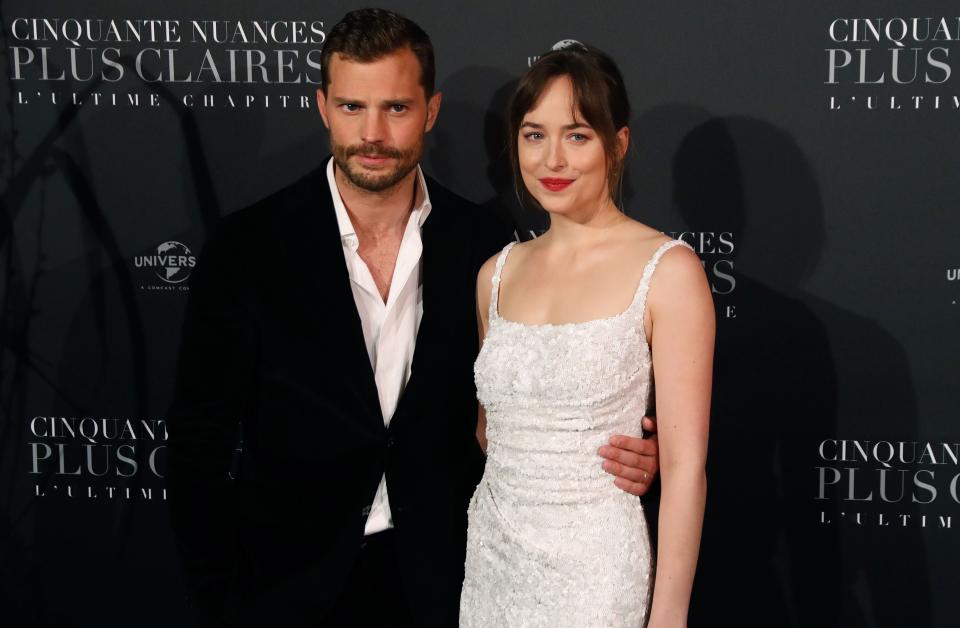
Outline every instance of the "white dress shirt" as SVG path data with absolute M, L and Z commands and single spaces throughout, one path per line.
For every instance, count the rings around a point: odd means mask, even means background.
M 368 267 L 358 253 L 359 241 L 338 189 L 334 172 L 334 160 L 330 159 L 327 168 L 327 177 L 339 227 L 343 250 L 354 299 L 361 322 L 366 348 L 373 370 L 384 422 L 388 426 L 403 390 L 410 376 L 416 336 L 423 313 L 421 275 L 422 244 L 421 228 L 432 208 L 422 172 L 418 165 L 413 208 L 402 238 L 386 302 L 382 298 Z M 387 491 L 385 474 L 381 479 L 365 525 L 367 535 L 393 527 Z

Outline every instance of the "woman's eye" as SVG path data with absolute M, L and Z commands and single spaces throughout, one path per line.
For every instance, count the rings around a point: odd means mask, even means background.
M 578 142 L 583 142 L 587 140 L 589 138 L 585 135 L 580 133 L 573 133 L 570 137 L 573 141 Z
M 539 132 L 529 132 L 531 133 L 527 133 L 524 137 L 529 140 L 539 140 L 543 138 L 543 134 Z

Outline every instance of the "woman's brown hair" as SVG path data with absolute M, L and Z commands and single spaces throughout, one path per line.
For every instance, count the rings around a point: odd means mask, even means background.
M 521 203 L 528 202 L 540 209 L 539 203 L 530 196 L 522 182 L 518 154 L 518 138 L 525 114 L 536 105 L 546 88 L 554 78 L 567 76 L 572 84 L 574 117 L 580 117 L 596 131 L 602 142 L 606 155 L 608 190 L 618 205 L 623 172 L 623 159 L 620 153 L 617 131 L 629 126 L 630 106 L 622 75 L 613 60 L 606 54 L 578 43 L 574 43 L 564 48 L 550 51 L 539 58 L 521 78 L 511 97 L 508 109 L 509 147 L 515 188 Z

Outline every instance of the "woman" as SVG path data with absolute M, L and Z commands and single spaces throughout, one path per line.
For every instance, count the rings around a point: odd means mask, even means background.
M 699 259 L 688 246 L 622 214 L 615 201 L 629 139 L 629 106 L 622 78 L 613 61 L 600 52 L 576 46 L 545 54 L 521 79 L 509 105 L 511 155 L 519 193 L 549 213 L 550 229 L 534 241 L 510 244 L 481 268 L 477 285 L 478 316 L 483 344 L 474 369 L 482 410 L 477 434 L 488 455 L 485 473 L 470 503 L 466 573 L 461 600 L 461 626 L 644 626 L 655 628 L 685 626 L 700 538 L 706 489 L 705 466 L 715 322 L 711 294 Z M 640 434 L 639 421 L 652 398 L 653 372 L 656 376 L 662 483 L 655 576 L 646 520 L 640 501 L 619 490 L 591 460 L 597 449 L 612 433 Z

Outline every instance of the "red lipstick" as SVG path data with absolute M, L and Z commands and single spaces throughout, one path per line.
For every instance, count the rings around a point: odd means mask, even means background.
M 550 191 L 557 192 L 563 190 L 573 182 L 573 179 L 555 178 L 541 178 L 539 180 L 544 187 Z

